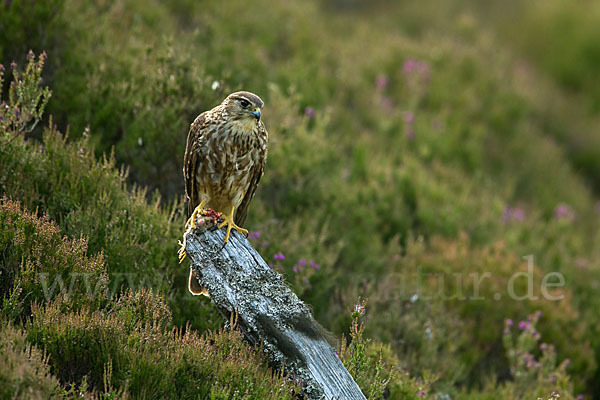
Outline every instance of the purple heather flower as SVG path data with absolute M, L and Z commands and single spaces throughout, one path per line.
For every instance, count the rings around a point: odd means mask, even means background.
M 539 364 L 535 359 L 531 358 L 527 363 L 527 367 L 530 368 L 535 368 L 539 367 Z
M 511 219 L 512 211 L 511 213 L 511 208 L 510 206 L 506 206 L 504 211 L 503 218 L 502 218 L 505 222 L 509 222 Z
M 5 66 L 4 68 L 3 64 L 0 64 L 0 72 L 4 72 L 5 70 Z
M 580 394 L 577 396 L 577 400 L 582 400 L 584 399 L 584 395 L 582 394 Z
M 429 76 L 429 67 L 428 63 L 421 61 L 413 59 L 409 59 L 404 62 L 403 67 L 403 73 L 406 75 L 418 75 L 419 78 L 426 80 Z
M 305 108 L 305 112 L 304 112 L 307 117 L 311 118 L 315 118 L 316 114 L 314 108 L 309 106 Z
M 415 118 L 414 113 L 409 111 L 403 114 L 403 119 L 405 123 L 406 131 L 406 135 L 407 139 L 411 140 L 414 139 L 415 135 L 415 131 L 413 125 Z
M 261 244 L 261 246 L 265 248 L 269 246 L 269 242 L 267 241 L 263 241 Z
M 505 323 L 508 327 L 512 327 L 514 324 L 512 320 L 513 319 L 505 319 Z
M 548 345 L 545 343 L 541 343 L 539 347 L 540 349 L 540 350 L 544 351 L 548 349 Z
M 517 221 L 520 221 L 524 220 L 525 216 L 523 209 L 519 208 L 514 208 L 512 211 L 512 218 Z
M 503 217 L 504 222 L 517 221 L 523 221 L 525 218 L 525 213 L 523 209 L 518 207 L 516 207 L 506 206 Z
M 10 65 L 11 65 L 11 69 L 16 69 L 17 65 L 15 61 L 12 61 Z
M 285 260 L 285 256 L 281 253 L 277 253 L 272 257 L 276 260 Z
M 26 60 L 31 60 L 35 55 L 32 50 L 29 50 L 29 51 L 26 57 L 28 59 Z
M 302 267 L 306 266 L 307 263 L 306 260 L 302 259 L 299 259 L 297 263 L 298 265 L 298 266 Z
M 382 96 L 380 100 L 381 105 L 384 110 L 389 112 L 393 112 L 395 108 L 394 102 L 393 101 L 390 97 L 384 96 Z
M 423 390 L 419 390 L 417 393 L 417 394 L 418 397 L 422 397 L 426 395 L 427 393 L 427 392 Z
M 528 353 L 525 353 L 522 358 L 522 360 L 526 365 L 529 368 L 534 368 L 539 367 L 539 363 L 535 360 L 535 358 L 532 354 Z
M 530 322 L 528 321 L 520 321 L 518 325 L 518 328 L 521 330 L 525 330 L 529 328 L 530 326 Z
M 253 231 L 249 233 L 248 238 L 249 239 L 259 239 L 261 237 L 261 233 L 258 231 Z
M 562 203 L 558 205 L 554 211 L 554 217 L 557 219 L 562 219 L 573 220 L 575 217 L 575 213 L 572 208 L 568 205 L 564 203 Z
M 296 265 L 294 265 L 292 269 L 294 273 L 297 273 L 298 271 L 298 266 Z
M 403 65 L 403 72 L 407 74 L 412 72 L 417 69 L 416 68 L 417 61 L 416 61 L 413 59 L 409 59 L 405 61 Z
M 389 79 L 387 76 L 383 75 L 379 75 L 376 80 L 376 88 L 377 90 L 381 90 L 385 89 L 388 85 L 389 83 Z
M 504 327 L 503 334 L 506 335 L 510 334 L 510 329 L 506 327 L 505 329 Z
M 320 265 L 311 260 L 309 264 L 310 264 L 310 268 L 311 266 L 315 271 L 319 271 L 320 269 Z

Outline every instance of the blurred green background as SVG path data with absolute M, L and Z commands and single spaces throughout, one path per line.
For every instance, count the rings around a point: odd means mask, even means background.
M 563 399 L 600 398 L 600 297 L 600 28 L 600 2 L 588 0 L 456 1 L 232 1 L 50 0 L 46 1 L 8 0 L 0 3 L 0 61 L 6 68 L 2 99 L 7 103 L 12 61 L 23 71 L 28 51 L 48 53 L 41 80 L 53 92 L 42 121 L 30 134 L 16 138 L 5 127 L 0 150 L 3 236 L 0 240 L 3 274 L 0 278 L 5 336 L 22 346 L 4 344 L 0 350 L 18 365 L 28 344 L 47 352 L 48 360 L 37 360 L 51 389 L 36 388 L 44 399 L 49 390 L 78 390 L 89 395 L 137 398 L 284 398 L 264 376 L 270 374 L 260 355 L 244 347 L 235 334 L 219 331 L 222 321 L 206 298 L 193 298 L 186 290 L 187 264 L 178 265 L 176 251 L 184 224 L 182 162 L 188 126 L 200 112 L 214 107 L 229 93 L 241 89 L 258 93 L 266 103 L 263 117 L 270 134 L 268 165 L 246 223 L 255 246 L 313 309 L 316 319 L 337 336 L 348 335 L 351 311 L 359 296 L 368 300 L 364 321 L 368 343 L 364 388 L 374 380 L 380 348 L 385 372 L 395 371 L 385 390 L 371 398 L 494 399 L 537 399 L 558 391 Z M 116 299 L 44 299 L 35 272 L 57 274 L 84 270 L 122 291 Z M 526 256 L 532 255 L 536 300 L 512 300 L 505 289 L 513 273 L 527 270 Z M 180 360 L 153 370 L 150 351 L 124 345 L 155 335 L 159 350 L 185 360 L 201 352 L 205 361 L 191 366 Z M 549 271 L 562 273 L 565 286 L 547 290 L 564 298 L 555 302 L 542 297 L 542 279 Z M 476 285 L 470 274 L 491 274 L 478 288 L 482 300 L 462 299 L 452 294 L 472 294 Z M 203 388 L 179 392 L 181 375 L 204 382 Z M 6 367 L 0 367 L 4 382 L 18 381 Z M 125 326 L 117 333 L 109 329 L 117 323 Z M 522 278 L 516 293 L 526 293 Z M 160 378 L 166 368 L 174 373 Z

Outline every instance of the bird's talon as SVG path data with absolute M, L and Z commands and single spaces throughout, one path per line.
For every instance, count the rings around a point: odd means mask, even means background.
M 179 247 L 178 253 L 179 263 L 180 263 L 184 260 L 186 256 L 186 253 L 185 248 L 186 244 L 185 235 L 184 237 L 184 241 L 179 241 L 180 249 Z
M 231 230 L 234 229 L 240 233 L 246 235 L 248 235 L 248 230 L 245 229 L 235 224 L 233 216 L 234 214 L 234 210 L 233 207 L 230 215 L 221 216 L 223 220 L 218 226 L 219 229 L 225 227 L 226 225 L 227 229 L 227 230 L 225 238 L 225 243 L 227 243 L 229 239 Z
M 190 229 L 195 229 L 197 225 L 197 222 L 196 222 L 198 214 L 203 215 L 204 211 L 204 207 L 206 203 L 207 202 L 203 201 L 195 208 L 190 217 L 186 222 L 185 227 L 190 227 Z
M 197 227 L 197 222 L 196 222 L 198 214 L 203 215 L 206 202 L 202 201 L 194 210 L 192 214 L 185 224 L 186 231 L 184 233 L 183 238 L 183 242 L 179 241 L 180 247 L 178 251 L 179 263 L 180 263 L 185 259 L 186 255 L 186 249 L 185 251 L 186 243 L 186 234 L 191 231 Z

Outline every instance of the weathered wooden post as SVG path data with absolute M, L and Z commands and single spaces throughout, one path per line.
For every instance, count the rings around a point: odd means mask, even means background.
M 205 219 L 201 229 L 186 234 L 186 251 L 200 284 L 206 288 L 214 304 L 228 322 L 233 312 L 237 316 L 237 325 L 251 344 L 261 345 L 275 368 L 285 368 L 286 372 L 302 381 L 304 394 L 309 399 L 338 399 L 343 400 L 366 399 L 323 334 L 322 328 L 315 322 L 309 309 L 285 283 L 281 275 L 271 269 L 243 235 L 233 231 L 228 243 L 224 247 L 224 230 L 211 229 L 210 219 Z

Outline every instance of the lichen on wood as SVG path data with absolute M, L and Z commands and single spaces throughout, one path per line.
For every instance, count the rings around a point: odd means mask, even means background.
M 286 284 L 282 275 L 271 269 L 243 235 L 233 231 L 228 243 L 224 245 L 224 231 L 215 229 L 211 221 L 206 220 L 199 224 L 200 228 L 186 234 L 186 250 L 199 283 L 207 289 L 213 303 L 228 323 L 235 313 L 236 325 L 251 344 L 261 347 L 266 352 L 273 367 L 284 370 L 289 376 L 302 382 L 304 395 L 309 399 L 366 399 L 326 339 L 327 334 L 313 318 L 309 308 Z

